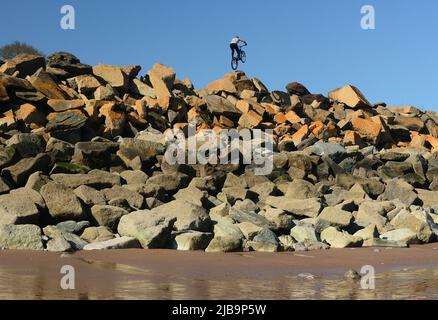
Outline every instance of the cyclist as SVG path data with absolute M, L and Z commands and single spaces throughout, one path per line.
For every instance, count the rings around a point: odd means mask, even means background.
M 239 47 L 239 43 L 244 43 L 244 45 L 247 45 L 247 42 L 242 39 L 241 40 L 239 36 L 236 36 L 231 39 L 230 46 L 232 53 L 232 58 L 234 58 L 234 53 L 237 52 L 238 58 L 239 60 L 241 56 L 241 51 Z

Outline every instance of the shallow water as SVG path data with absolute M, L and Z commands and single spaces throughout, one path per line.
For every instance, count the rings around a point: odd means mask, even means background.
M 184 256 L 167 252 L 152 254 L 135 251 L 129 254 L 125 251 L 122 256 L 113 259 L 109 258 L 107 253 L 88 253 L 81 255 L 49 255 L 43 253 L 0 259 L 0 281 L 0 299 L 438 299 L 438 266 L 415 267 L 406 261 L 398 260 L 398 266 L 388 265 L 386 256 L 391 257 L 391 252 L 376 253 L 373 263 L 387 266 L 384 268 L 377 267 L 374 290 L 361 289 L 360 281 L 347 279 L 342 275 L 347 267 L 339 268 L 335 263 L 332 267 L 329 253 L 312 253 L 288 255 L 262 255 L 242 254 L 209 256 L 207 259 L 203 254 Z M 62 290 L 60 286 L 60 267 L 66 263 L 75 267 L 76 290 Z M 359 253 L 352 251 L 337 252 L 333 255 L 355 256 Z M 165 257 L 167 266 L 159 267 Z M 243 272 L 245 265 L 249 272 Z M 362 251 L 365 255 L 371 251 Z M 211 272 L 207 269 L 210 264 Z

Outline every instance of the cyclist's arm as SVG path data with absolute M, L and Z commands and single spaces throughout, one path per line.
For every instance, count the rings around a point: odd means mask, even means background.
M 241 39 L 239 39 L 239 44 L 240 42 L 243 43 L 245 45 L 247 45 L 247 42 Z

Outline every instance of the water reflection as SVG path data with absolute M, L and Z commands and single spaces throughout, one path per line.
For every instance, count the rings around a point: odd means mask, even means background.
M 195 276 L 185 277 L 153 274 L 150 270 L 122 264 L 97 261 L 82 260 L 75 262 L 78 269 L 75 290 L 65 291 L 60 288 L 59 283 L 61 276 L 42 267 L 30 268 L 21 268 L 0 266 L 0 299 L 243 299 L 403 299 L 438 299 L 438 269 L 402 270 L 376 274 L 376 290 L 366 290 L 360 289 L 360 282 L 346 279 L 341 276 L 317 276 L 313 279 L 308 279 L 291 274 L 265 280 L 260 276 L 253 278 L 207 279 Z

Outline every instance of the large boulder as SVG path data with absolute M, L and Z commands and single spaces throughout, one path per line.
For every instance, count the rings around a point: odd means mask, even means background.
M 16 97 L 20 93 L 30 94 L 33 95 L 35 90 L 32 85 L 28 80 L 18 78 L 10 76 L 0 73 L 0 102 L 9 102 L 11 98 L 16 98 L 13 96 L 10 97 L 8 92 L 13 91 Z
M 101 242 L 113 239 L 116 237 L 114 233 L 107 227 L 100 226 L 98 227 L 89 227 L 84 230 L 80 236 L 83 240 L 87 241 L 88 243 Z
M 49 214 L 52 218 L 59 221 L 72 220 L 79 221 L 85 218 L 85 212 L 80 201 L 76 196 L 73 191 L 73 190 L 60 183 L 56 182 L 49 182 L 41 188 L 40 193 L 44 200 L 47 206 Z
M 234 106 L 231 102 L 224 98 L 220 96 L 216 95 L 208 95 L 204 98 L 207 104 L 207 108 L 209 112 L 213 115 L 218 115 L 218 116 L 222 115 L 226 117 L 231 119 L 240 117 L 242 113 L 241 111 Z
M 77 235 L 66 231 L 55 226 L 49 225 L 44 228 L 43 231 L 46 236 L 49 237 L 49 242 L 48 240 L 47 247 L 48 251 L 63 252 L 67 252 L 71 251 L 82 250 L 87 243 L 87 242 L 82 239 Z
M 28 78 L 31 83 L 36 90 L 44 95 L 47 99 L 64 99 L 68 98 L 67 93 L 63 90 L 61 88 L 55 81 L 50 74 L 42 69 L 40 70 Z
M 17 186 L 24 186 L 32 173 L 39 171 L 47 172 L 50 168 L 53 162 L 53 158 L 48 154 L 43 153 L 31 158 L 24 158 L 15 164 L 11 166 L 4 168 L 1 172 L 1 176 L 5 178 L 10 181 Z
M 127 236 L 136 238 L 140 243 L 142 247 L 146 249 L 159 248 L 164 248 L 169 240 L 170 238 L 171 231 L 176 220 L 176 217 L 168 217 L 161 215 L 155 214 L 148 210 L 144 210 L 142 211 L 137 211 L 123 216 L 120 220 L 118 227 L 118 233 L 122 236 Z
M 410 206 L 418 201 L 418 195 L 415 191 L 414 187 L 402 179 L 394 178 L 395 179 L 388 180 L 386 186 L 384 193 L 379 197 L 383 200 L 395 200 L 397 199 L 407 206 Z
M 173 239 L 172 248 L 179 250 L 185 251 L 192 250 L 205 250 L 209 244 L 213 237 L 213 233 L 208 233 L 196 231 L 186 231 L 184 232 L 175 234 Z
M 266 204 L 270 205 L 270 206 L 284 210 L 296 216 L 301 216 L 313 218 L 317 217 L 322 209 L 322 205 L 321 200 L 317 198 L 301 199 L 292 199 L 288 197 L 284 196 L 277 197 L 269 196 L 266 200 Z
M 8 147 L 13 147 L 23 158 L 35 156 L 45 151 L 46 146 L 46 142 L 43 136 L 39 134 L 27 133 L 17 133 L 5 142 Z
M 409 229 L 416 233 L 417 237 L 421 242 L 426 243 L 430 242 L 434 238 L 434 233 L 430 226 L 431 220 L 430 216 L 426 213 L 421 212 L 413 213 L 406 210 L 401 210 L 391 221 L 391 225 L 398 229 Z
M 23 53 L 18 55 L 11 59 L 5 61 L 5 62 L 0 68 L 0 73 L 4 73 L 8 75 L 12 75 L 18 71 L 21 78 L 25 78 L 27 76 L 33 75 L 37 70 L 41 68 L 45 69 L 46 63 L 44 57 L 42 56 L 31 54 L 27 54 Z
M 86 174 L 63 174 L 65 173 L 53 174 L 51 175 L 51 179 L 73 189 L 74 189 L 82 185 L 85 185 L 93 188 L 100 189 L 111 187 L 117 185 L 121 185 L 121 181 L 120 176 L 106 171 L 95 169 L 97 170 L 92 170 Z
M 310 93 L 306 87 L 300 83 L 296 82 L 293 82 L 288 84 L 287 83 L 286 88 L 287 92 L 291 95 L 304 96 L 310 94 Z
M 0 224 L 0 249 L 28 250 L 44 250 L 42 239 L 41 229 L 35 225 L 20 225 L 4 224 Z
M 107 227 L 113 231 L 117 231 L 117 227 L 120 220 L 122 216 L 127 215 L 129 212 L 119 207 L 107 205 L 96 205 L 91 208 L 91 214 L 92 218 L 96 221 L 99 226 Z
M 242 240 L 234 237 L 229 237 L 215 236 L 210 242 L 208 246 L 205 250 L 205 252 L 232 252 L 241 250 L 242 246 Z
M 101 192 L 104 196 L 107 202 L 109 202 L 112 200 L 117 199 L 121 199 L 126 200 L 127 203 L 133 208 L 138 210 L 142 209 L 144 201 L 144 200 L 143 196 L 136 192 L 128 189 L 121 186 L 114 186 L 111 188 L 109 188 L 101 190 Z
M 174 228 L 179 231 L 188 230 L 193 230 L 198 231 L 207 232 L 211 230 L 211 221 L 210 217 L 208 213 L 204 208 L 187 201 L 183 200 L 175 200 L 157 207 L 151 210 L 153 214 L 161 215 L 167 217 L 171 219 L 175 218 Z
M 352 108 L 370 107 L 369 101 L 365 97 L 360 91 L 359 89 L 351 85 L 347 85 L 342 88 L 336 89 L 329 93 L 329 98 L 336 101 L 343 103 Z
M 147 74 L 151 83 L 157 98 L 157 102 L 160 107 L 166 110 L 170 105 L 170 100 L 173 96 L 172 91 L 176 75 L 175 71 L 171 68 L 162 64 L 154 64 L 152 68 L 147 72 Z
M 346 232 L 339 231 L 334 227 L 328 227 L 321 232 L 321 240 L 325 241 L 330 244 L 331 248 L 341 248 L 354 247 L 358 247 L 362 246 L 363 242 L 362 238 L 351 235 Z
M 339 227 L 346 227 L 350 225 L 353 220 L 353 216 L 350 212 L 340 209 L 342 208 L 336 207 L 327 207 L 322 210 L 322 211 L 318 217 L 318 220 L 328 223 L 330 226 Z
M 129 79 L 121 67 L 117 66 L 109 65 L 105 64 L 101 64 L 93 67 L 93 74 L 99 79 L 101 79 L 105 82 L 109 84 L 114 88 L 123 92 L 127 92 L 129 84 Z
M 32 202 L 31 196 L 27 197 L 23 197 L 21 193 L 13 193 L 9 194 L 0 196 L 0 224 L 38 224 L 40 216 L 39 210 L 37 206 L 33 200 Z M 28 193 L 37 192 L 33 190 L 27 190 Z
M 85 74 L 91 74 L 92 70 L 91 66 L 82 63 L 77 57 L 70 53 L 64 52 L 55 52 L 47 57 L 47 61 L 48 71 L 49 71 L 63 78 L 68 78 Z

